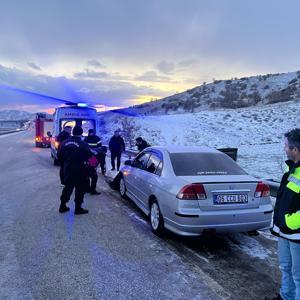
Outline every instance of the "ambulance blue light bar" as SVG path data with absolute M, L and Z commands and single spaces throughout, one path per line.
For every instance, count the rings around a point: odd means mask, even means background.
M 77 103 L 77 106 L 80 107 L 86 107 L 89 106 L 85 103 Z

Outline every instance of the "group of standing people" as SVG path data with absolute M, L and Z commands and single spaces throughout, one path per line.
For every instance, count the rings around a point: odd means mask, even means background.
M 89 129 L 87 137 L 82 140 L 83 129 L 79 126 L 75 126 L 73 129 L 69 126 L 65 126 L 63 130 L 57 137 L 57 141 L 59 142 L 59 146 L 57 154 L 60 165 L 60 177 L 61 183 L 64 187 L 60 198 L 61 202 L 59 212 L 62 213 L 69 211 L 67 204 L 74 189 L 75 189 L 75 214 L 85 214 L 89 211 L 81 207 L 84 198 L 84 194 L 88 192 L 92 195 L 97 195 L 101 194 L 96 189 L 98 177 L 96 168 L 100 164 L 101 171 L 104 176 L 106 169 L 105 163 L 107 148 L 103 146 L 100 138 L 95 133 L 94 129 Z M 119 171 L 121 163 L 121 156 L 125 149 L 125 143 L 121 135 L 121 130 L 116 130 L 109 142 L 109 149 L 111 153 L 111 161 L 112 171 L 115 170 L 115 162 L 117 159 L 117 171 Z M 139 151 L 149 146 L 141 137 L 136 139 L 136 144 Z

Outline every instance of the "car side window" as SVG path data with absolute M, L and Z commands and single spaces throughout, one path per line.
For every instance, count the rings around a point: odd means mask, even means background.
M 155 174 L 159 176 L 161 175 L 163 167 L 163 163 L 161 160 L 157 168 L 156 169 Z
M 144 153 L 142 153 L 135 158 L 133 162 L 133 167 L 135 167 L 140 169 L 144 169 L 146 167 L 150 154 L 148 153 L 142 152 Z
M 147 171 L 154 174 L 160 175 L 161 174 L 157 174 L 156 171 L 158 167 L 161 162 L 161 160 L 156 154 L 152 153 L 149 159 L 146 167 L 146 171 Z

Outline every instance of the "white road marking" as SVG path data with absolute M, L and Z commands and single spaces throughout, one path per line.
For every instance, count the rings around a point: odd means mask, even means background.
M 204 272 L 198 265 L 194 265 L 194 266 L 197 270 L 197 272 L 200 276 L 203 282 L 213 291 L 221 298 L 225 300 L 229 299 L 233 299 L 232 298 L 231 294 L 224 290 L 222 286 L 216 281 L 211 277 Z
M 132 213 L 129 215 L 132 219 L 133 218 L 140 222 L 144 224 L 148 224 L 149 223 L 138 216 L 134 213 Z
M 210 263 L 209 259 L 208 259 L 196 252 L 197 251 L 192 250 L 186 246 L 183 246 L 185 250 L 186 250 L 196 256 L 202 260 L 203 260 L 207 263 Z

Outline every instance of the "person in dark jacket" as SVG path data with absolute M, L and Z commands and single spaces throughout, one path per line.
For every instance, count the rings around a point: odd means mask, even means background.
M 98 148 L 102 146 L 102 143 L 100 137 L 96 135 L 94 130 L 93 129 L 89 129 L 88 131 L 88 135 L 89 136 L 85 137 L 84 141 L 91 147 L 89 148 Z
M 67 139 L 71 136 L 72 128 L 71 126 L 65 126 L 63 129 L 58 135 L 56 139 L 57 142 L 62 143 L 63 141 Z
M 81 206 L 83 202 L 85 190 L 86 190 L 87 174 L 86 167 L 87 161 L 92 155 L 89 148 L 88 144 L 81 140 L 81 138 L 83 131 L 80 126 L 75 126 L 72 132 L 73 136 L 63 142 L 60 146 L 58 150 L 58 155 L 59 161 L 63 163 L 64 168 L 63 171 L 65 186 L 63 190 L 60 198 L 61 202 L 59 212 L 62 213 L 69 211 L 69 207 L 66 206 L 66 204 L 69 200 L 72 193 L 75 187 L 75 215 L 84 214 L 88 213 L 88 210 L 82 208 Z
M 72 129 L 71 126 L 65 126 L 63 130 L 58 135 L 56 139 L 57 142 L 59 142 L 59 145 L 64 141 L 70 137 Z M 59 172 L 61 184 L 64 185 L 63 170 L 64 167 L 62 161 L 60 164 L 60 174 Z
M 109 144 L 109 148 L 111 153 L 111 163 L 112 169 L 110 170 L 115 170 L 115 159 L 117 159 L 117 170 L 119 171 L 120 166 L 121 162 L 121 155 L 124 150 L 125 152 L 125 144 L 123 139 L 120 135 L 120 130 L 116 130 L 114 133 L 114 135 L 110 140 Z
M 282 178 L 277 195 L 273 218 L 273 225 L 271 232 L 278 237 L 278 252 L 279 264 L 282 275 L 281 280 L 281 285 L 280 294 L 272 299 L 300 299 L 300 129 L 298 128 L 290 131 L 285 134 L 285 151 L 288 159 L 286 162 L 288 168 Z
M 136 138 L 136 145 L 137 147 L 139 152 L 140 152 L 146 148 L 151 146 L 147 143 L 148 142 L 141 137 L 137 137 L 139 138 Z
M 98 181 L 97 168 L 90 165 L 88 165 L 87 170 L 89 178 L 89 182 L 88 193 L 89 191 L 91 195 L 97 195 L 102 194 L 96 190 L 97 182 Z M 89 146 L 91 150 L 95 155 L 98 161 L 97 154 L 97 149 L 99 149 L 102 145 L 101 140 L 95 133 L 93 129 L 89 129 L 88 131 L 88 135 L 84 140 Z M 91 183 L 90 181 L 91 178 Z

